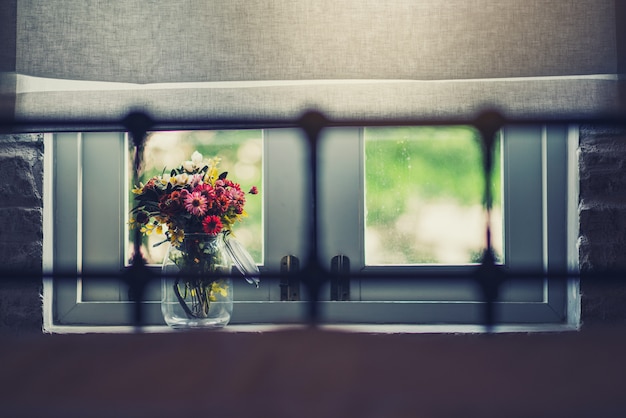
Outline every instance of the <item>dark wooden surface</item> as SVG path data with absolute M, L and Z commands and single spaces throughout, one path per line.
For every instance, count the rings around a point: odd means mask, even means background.
M 529 417 L 549 416 L 578 417 L 626 417 L 626 329 L 613 328 L 549 334 L 457 335 L 403 334 L 377 335 L 311 330 L 298 330 L 258 333 L 210 332 L 206 333 L 46 335 L 4 339 L 0 347 L 0 416 L 5 417 L 136 417 L 150 416 L 219 417 Z

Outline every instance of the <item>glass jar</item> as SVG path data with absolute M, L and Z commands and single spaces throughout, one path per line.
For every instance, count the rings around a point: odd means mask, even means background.
M 198 233 L 194 234 L 186 234 L 183 241 L 176 246 L 170 244 L 162 266 L 162 295 L 161 308 L 165 323 L 174 328 L 221 328 L 228 324 L 232 315 L 233 303 L 233 287 L 231 277 L 232 261 L 225 248 L 223 234 L 213 235 Z

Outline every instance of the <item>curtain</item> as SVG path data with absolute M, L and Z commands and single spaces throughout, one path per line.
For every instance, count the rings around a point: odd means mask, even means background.
M 578 116 L 614 111 L 619 106 L 616 2 L 604 0 L 450 0 L 446 1 L 392 0 L 384 2 L 369 0 L 350 1 L 194 0 L 66 0 L 60 3 L 41 0 L 9 0 L 4 6 L 2 36 L 9 40 L 2 54 L 3 104 L 13 109 L 17 120 L 118 119 L 131 109 L 142 108 L 158 118 L 203 117 L 293 117 L 312 106 L 334 117 L 443 117 L 471 115 L 486 107 L 496 108 L 511 116 Z

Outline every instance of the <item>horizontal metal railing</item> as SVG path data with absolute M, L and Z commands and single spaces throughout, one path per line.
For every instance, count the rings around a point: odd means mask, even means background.
M 317 204 L 319 191 L 318 178 L 318 146 L 320 134 L 325 128 L 357 126 L 432 126 L 465 125 L 474 127 L 480 134 L 483 159 L 484 205 L 487 220 L 484 232 L 485 246 L 480 264 L 470 273 L 408 273 L 384 273 L 385 278 L 391 277 L 410 280 L 441 278 L 474 280 L 479 286 L 484 304 L 482 320 L 486 332 L 490 332 L 497 321 L 494 311 L 500 287 L 508 280 L 526 278 L 548 278 L 552 280 L 567 280 L 580 278 L 579 271 L 511 271 L 496 263 L 491 245 L 491 208 L 493 199 L 488 181 L 493 169 L 494 142 L 497 132 L 506 125 L 571 124 L 582 124 L 626 126 L 626 119 L 617 116 L 581 117 L 551 119 L 523 118 L 510 119 L 495 111 L 485 111 L 475 118 L 441 119 L 404 118 L 400 119 L 332 119 L 316 111 L 310 111 L 295 119 L 239 119 L 187 119 L 157 120 L 142 112 L 132 112 L 120 121 L 102 120 L 88 120 L 0 121 L 0 131 L 12 132 L 125 131 L 130 133 L 134 148 L 134 178 L 138 178 L 142 160 L 143 145 L 148 132 L 157 130 L 226 129 L 296 127 L 303 130 L 308 141 L 309 169 L 311 184 L 310 201 L 313 215 L 309 227 L 307 240 L 311 243 L 307 260 L 296 273 L 309 294 L 307 314 L 302 323 L 317 325 L 320 320 L 320 288 L 336 275 L 325 268 L 319 259 L 319 237 Z M 137 229 L 133 238 L 134 252 L 131 266 L 120 273 L 109 272 L 82 274 L 75 272 L 58 272 L 28 273 L 17 271 L 0 270 L 0 278 L 70 278 L 87 277 L 95 279 L 117 277 L 128 285 L 134 300 L 133 322 L 140 330 L 144 323 L 143 302 L 146 286 L 150 281 L 160 279 L 145 263 L 141 253 L 141 234 Z M 601 281 L 622 280 L 626 274 L 621 271 L 604 271 L 599 273 L 586 273 L 586 277 Z M 344 273 L 341 277 L 371 279 L 383 276 L 369 273 Z M 277 272 L 260 273 L 260 278 L 277 276 Z

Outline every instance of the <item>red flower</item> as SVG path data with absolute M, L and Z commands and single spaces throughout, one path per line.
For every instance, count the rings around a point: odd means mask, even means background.
M 219 217 L 214 215 L 209 215 L 211 216 L 206 216 L 203 220 L 202 225 L 204 232 L 211 235 L 216 235 L 223 229 L 223 225 Z
M 153 178 L 151 178 L 144 187 L 144 189 L 155 189 L 156 185 L 155 183 L 155 179 Z
M 208 201 L 209 201 L 215 198 L 215 191 L 213 187 L 211 185 L 202 183 L 198 185 L 194 188 L 192 192 L 198 192 L 202 194 L 206 199 Z
M 252 187 L 249 192 L 249 194 L 255 195 L 258 194 L 258 188 L 256 186 L 252 186 Z
M 160 211 L 163 215 L 168 216 L 173 216 L 180 212 L 180 211 L 184 210 L 184 203 L 181 199 L 181 194 L 174 192 L 170 194 L 165 194 L 160 197 L 158 205 Z
M 223 186 L 217 186 L 217 183 L 216 186 L 214 190 L 215 194 L 215 196 L 219 197 L 225 194 L 226 190 Z
M 215 202 L 216 204 L 215 209 L 215 213 L 222 214 L 226 213 L 229 207 L 230 203 L 230 201 L 227 196 L 223 195 L 221 195 L 216 198 Z
M 139 210 L 135 216 L 135 221 L 139 224 L 143 224 L 141 225 L 147 224 L 150 219 L 150 215 L 145 211 L 141 210 L 140 212 Z

